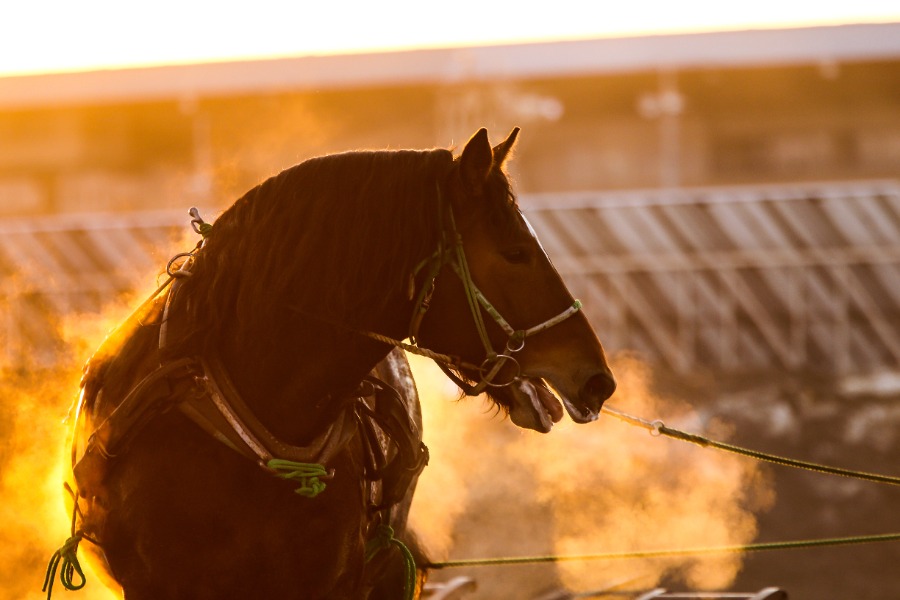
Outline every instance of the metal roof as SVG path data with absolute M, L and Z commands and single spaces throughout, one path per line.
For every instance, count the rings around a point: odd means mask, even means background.
M 728 371 L 771 369 L 824 371 L 834 374 L 863 373 L 900 369 L 900 192 L 900 181 L 882 181 L 672 190 L 654 190 L 617 193 L 551 194 L 523 198 L 523 207 L 563 276 L 584 301 L 589 315 L 610 350 L 633 348 L 683 372 L 699 367 Z
M 450 48 L 343 55 L 306 56 L 291 58 L 9 77 L 0 78 L 0 108 L 14 109 L 81 104 L 98 104 L 160 100 L 192 100 L 210 96 L 382 86 L 451 84 L 460 82 L 600 75 L 647 70 L 809 64 L 900 59 L 900 23 L 887 23 L 780 29 L 716 32 Z
M 519 201 L 548 251 L 610 351 L 632 350 L 681 372 L 702 368 L 726 372 L 769 370 L 825 372 L 836 376 L 900 371 L 900 182 L 893 180 L 744 187 L 527 195 Z M 149 213 L 74 215 L 0 221 L 0 302 L 9 306 L 5 351 L 7 355 L 32 351 L 51 339 L 46 313 L 97 312 L 104 302 L 145 282 L 139 279 L 160 271 L 171 253 L 193 242 L 177 242 L 188 232 L 186 211 Z

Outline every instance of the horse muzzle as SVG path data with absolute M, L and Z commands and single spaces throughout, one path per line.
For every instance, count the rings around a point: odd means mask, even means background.
M 572 406 L 564 402 L 570 416 L 575 422 L 584 423 L 596 420 L 605 400 L 612 396 L 618 386 L 612 374 L 608 369 L 590 376 L 582 386 L 578 395 L 579 407 Z
M 597 419 L 603 403 L 615 390 L 616 384 L 612 374 L 606 369 L 587 376 L 580 386 L 566 379 L 554 377 L 548 373 L 544 376 L 527 376 L 518 378 L 510 385 L 502 390 L 502 395 L 507 395 L 510 417 L 514 424 L 520 427 L 544 433 L 549 432 L 554 424 L 563 418 L 563 407 L 575 423 L 588 423 Z M 552 386 L 556 393 L 552 392 L 548 386 Z

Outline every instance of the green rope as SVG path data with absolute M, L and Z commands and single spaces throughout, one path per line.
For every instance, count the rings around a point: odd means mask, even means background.
M 79 533 L 70 537 L 51 557 L 46 571 L 42 591 L 47 591 L 47 600 L 51 598 L 54 581 L 58 570 L 60 582 L 67 590 L 74 591 L 82 589 L 86 583 L 86 578 L 81 566 L 77 557 L 77 548 L 83 536 Z M 74 579 L 75 574 L 81 579 L 77 584 Z
M 741 447 L 707 438 L 696 434 L 689 433 L 668 427 L 660 419 L 652 422 L 628 414 L 608 406 L 603 406 L 603 412 L 615 417 L 630 424 L 649 430 L 652 435 L 660 435 L 693 443 L 703 447 L 711 447 L 764 461 L 826 474 L 834 475 L 892 485 L 900 485 L 900 477 L 872 473 L 834 467 L 806 461 L 779 456 Z
M 76 531 L 77 519 L 80 513 L 78 504 L 79 494 L 75 493 L 66 481 L 62 486 L 73 498 L 73 507 L 70 531 L 71 535 L 66 541 L 52 556 L 48 564 L 42 590 L 47 592 L 47 600 L 51 599 L 53 586 L 58 570 L 60 582 L 67 590 L 74 591 L 82 589 L 86 584 L 86 578 L 78 559 L 77 552 L 79 543 L 83 538 L 93 542 L 91 538 L 86 538 L 81 531 Z M 75 574 L 81 579 L 77 584 L 74 579 Z M 60 564 L 63 568 L 59 570 Z
M 379 551 L 389 548 L 391 545 L 395 545 L 400 551 L 403 558 L 405 571 L 404 594 L 404 600 L 414 600 L 415 596 L 416 582 L 416 569 L 414 557 L 408 547 L 400 540 L 394 537 L 394 531 L 389 525 L 381 524 L 376 530 L 374 537 L 367 542 L 365 550 L 365 562 L 370 562 Z
M 299 481 L 302 485 L 294 492 L 307 498 L 313 498 L 325 490 L 326 484 L 319 479 L 331 476 L 323 465 L 314 463 L 303 463 L 280 459 L 271 459 L 265 465 L 270 469 L 276 471 L 275 475 L 282 479 Z
M 213 229 L 213 225 L 206 222 L 202 222 L 197 225 L 198 232 L 202 237 L 204 239 L 208 238 Z
M 554 555 L 453 560 L 427 564 L 427 568 L 439 569 L 443 568 L 544 563 L 554 563 L 568 561 L 612 560 L 621 559 L 657 558 L 714 554 L 725 554 L 805 548 L 896 541 L 900 540 L 900 533 L 874 535 L 779 542 L 726 546 L 622 552 L 576 555 Z
M 577 561 L 626 559 L 732 553 L 846 545 L 895 541 L 900 540 L 900 533 L 752 544 L 731 546 L 624 552 L 580 555 L 554 555 L 523 557 L 506 557 L 486 559 L 465 559 L 432 563 L 426 566 L 434 569 L 457 567 L 522 564 Z M 893 485 L 900 485 L 900 477 L 850 470 L 778 456 L 740 447 L 668 427 L 660 419 L 652 422 L 628 414 L 608 406 L 603 406 L 603 412 L 636 426 L 649 430 L 652 435 L 661 435 L 707 447 L 711 447 L 768 462 L 829 474 Z

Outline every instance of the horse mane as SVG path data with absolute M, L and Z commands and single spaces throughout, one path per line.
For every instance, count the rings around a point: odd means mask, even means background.
M 202 352 L 220 344 L 225 322 L 247 334 L 283 331 L 285 320 L 302 314 L 355 327 L 371 327 L 371 320 L 405 289 L 416 264 L 435 250 L 439 237 L 438 184 L 444 181 L 454 165 L 451 152 L 444 149 L 429 150 L 363 151 L 335 154 L 308 160 L 275 175 L 249 191 L 218 217 L 203 249 L 197 255 L 193 273 L 178 291 L 188 326 L 180 343 Z

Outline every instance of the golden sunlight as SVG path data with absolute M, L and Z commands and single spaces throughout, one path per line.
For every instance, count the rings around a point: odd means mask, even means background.
M 605 417 L 589 428 L 563 421 L 548 435 L 522 431 L 496 417 L 487 403 L 470 399 L 454 403 L 459 393 L 432 363 L 417 357 L 410 357 L 423 406 L 425 439 L 433 460 L 420 479 L 410 517 L 411 524 L 435 560 L 545 554 L 575 555 L 622 551 L 658 550 L 668 548 L 739 545 L 751 542 L 757 534 L 756 514 L 770 506 L 774 499 L 771 481 L 757 463 L 664 439 L 649 440 L 647 432 Z M 742 567 L 744 556 L 735 554 L 694 557 L 652 558 L 605 563 L 577 561 L 519 569 L 482 567 L 477 573 L 480 597 L 502 597 L 511 589 L 536 589 L 554 579 L 571 589 L 651 588 L 667 576 L 701 589 L 719 589 L 730 585 Z M 628 354 L 615 357 L 612 366 L 619 382 L 615 405 L 633 413 L 656 416 L 691 431 L 705 430 L 700 418 L 689 406 L 671 398 L 661 397 L 650 390 L 651 371 L 647 364 Z M 722 438 L 724 426 L 713 424 L 714 436 Z M 459 573 L 436 572 L 432 576 L 439 580 Z
M 5 577 L 0 592 L 0 600 L 38 599 L 48 597 L 41 589 L 41 577 L 53 551 L 64 543 L 69 534 L 71 513 L 62 509 L 66 505 L 63 484 L 68 478 L 68 448 L 63 442 L 67 436 L 66 415 L 76 395 L 84 355 L 87 348 L 96 346 L 109 330 L 129 313 L 133 298 L 127 298 L 110 305 L 104 315 L 74 315 L 59 324 L 59 335 L 66 348 L 58 363 L 51 367 L 14 367 L 0 362 L 0 397 L 10 400 L 0 407 L 0 428 L 5 440 L 0 456 L 4 467 L 0 476 L 0 493 L 4 499 L 0 511 L 6 525 L 0 535 L 0 558 L 16 577 Z M 83 551 L 78 549 L 88 585 L 80 596 L 80 600 L 112 600 L 121 597 L 106 589 Z M 56 579 L 53 590 L 60 595 L 66 591 Z M 75 575 L 76 584 L 82 579 Z
M 64 491 L 63 482 L 71 479 L 67 420 L 77 395 L 84 362 L 108 335 L 156 288 L 158 268 L 154 267 L 147 272 L 134 274 L 133 291 L 111 299 L 96 313 L 80 314 L 74 313 L 58 318 L 46 315 L 55 330 L 59 344 L 55 363 L 49 365 L 10 363 L 0 354 L 0 435 L 5 442 L 0 449 L 0 497 L 0 515 L 6 525 L 0 533 L 0 558 L 11 573 L 18 573 L 17 577 L 6 576 L 0 590 L 0 600 L 45 599 L 48 593 L 41 591 L 42 579 L 50 555 L 65 542 L 70 533 L 72 504 Z M 78 596 L 79 600 L 115 600 L 122 595 L 104 587 L 102 572 L 93 568 L 92 559 L 86 549 L 90 542 L 82 541 L 77 552 L 88 583 Z M 53 589 L 55 598 L 66 594 L 57 574 Z M 183 241 L 175 247 L 185 247 L 192 234 L 185 232 Z M 76 575 L 72 581 L 77 584 L 82 580 Z M 0 302 L 0 313 L 8 308 Z M 8 341 L 0 338 L 0 344 Z
M 4 7 L 0 41 L 0 76 L 198 62 L 467 45 L 723 30 L 900 21 L 900 4 L 883 0 L 860 0 L 853 3 L 762 0 L 752 3 L 726 3 L 709 0 L 687 0 L 675 3 L 658 0 L 614 4 L 577 0 L 558 0 L 549 11 L 546 4 L 529 6 L 505 0 L 489 3 L 461 0 L 448 5 L 399 0 L 372 2 L 358 0 L 336 3 L 305 3 L 268 0 L 233 7 L 205 0 L 186 3 L 165 0 L 149 5 L 100 0 L 77 2 L 54 0 L 47 2 L 15 2 Z

